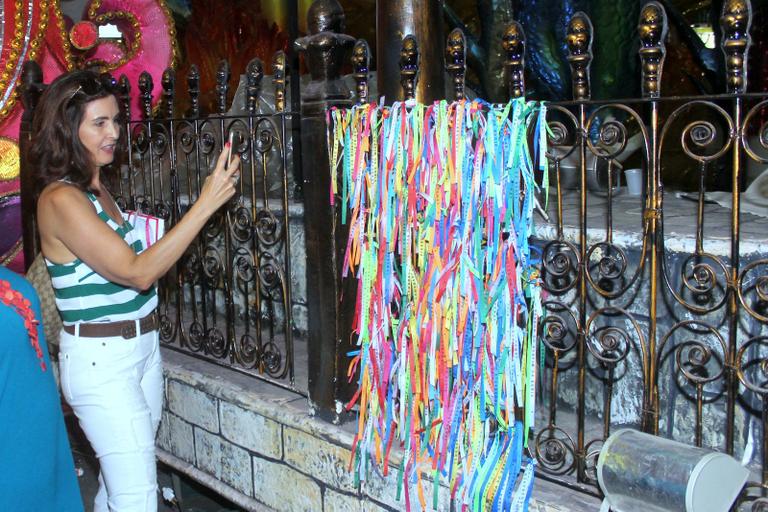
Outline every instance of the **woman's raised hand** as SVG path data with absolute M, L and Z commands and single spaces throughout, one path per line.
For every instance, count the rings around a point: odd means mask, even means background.
M 224 149 L 219 156 L 214 170 L 206 179 L 200 194 L 198 201 L 204 204 L 206 208 L 210 208 L 209 213 L 211 215 L 236 193 L 236 187 L 240 174 L 240 159 L 238 155 L 233 155 L 229 167 L 225 169 L 229 151 L 228 142 Z

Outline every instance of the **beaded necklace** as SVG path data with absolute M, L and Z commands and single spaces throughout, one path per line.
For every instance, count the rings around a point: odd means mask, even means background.
M 29 300 L 16 290 L 12 288 L 8 281 L 0 279 L 0 301 L 7 306 L 12 308 L 20 315 L 23 320 L 29 336 L 30 342 L 39 360 L 42 371 L 46 372 L 46 365 L 44 360 L 43 353 L 40 347 L 38 336 L 38 327 L 39 321 L 36 319 Z

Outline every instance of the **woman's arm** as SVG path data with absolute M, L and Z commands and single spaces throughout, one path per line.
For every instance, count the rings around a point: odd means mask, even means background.
M 49 255 L 70 253 L 83 261 L 105 278 L 111 281 L 143 290 L 148 288 L 174 265 L 209 219 L 235 192 L 235 182 L 233 178 L 239 171 L 239 158 L 234 157 L 230 169 L 225 171 L 226 151 L 219 156 L 216 167 L 206 180 L 197 200 L 179 222 L 155 244 L 145 251 L 138 255 L 96 214 L 91 203 L 79 189 L 65 185 L 55 186 L 49 193 L 43 192 L 38 203 L 38 219 L 43 253 L 50 259 Z

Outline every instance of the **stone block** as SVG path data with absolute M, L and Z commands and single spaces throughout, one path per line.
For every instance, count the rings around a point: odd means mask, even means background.
M 294 303 L 292 307 L 292 327 L 296 333 L 302 336 L 306 336 L 308 323 L 308 309 L 306 305 Z
M 195 451 L 193 426 L 173 414 L 167 413 L 163 419 L 169 434 L 169 442 L 166 450 L 181 459 L 187 462 L 194 463 L 195 459 Z
M 284 460 L 289 464 L 321 481 L 331 487 L 342 490 L 352 492 L 356 491 L 352 474 L 348 470 L 350 458 L 350 450 L 328 442 L 296 429 L 285 427 L 284 432 Z
M 391 466 L 386 478 L 372 471 L 362 485 L 362 490 L 364 495 L 382 504 L 395 510 L 405 510 L 405 487 L 401 492 L 400 500 L 397 499 L 397 469 Z M 431 479 L 422 476 L 422 482 L 426 505 L 423 510 L 450 511 L 450 490 L 444 486 L 439 486 L 438 507 L 433 509 L 433 484 Z M 422 510 L 418 497 L 418 491 L 415 483 L 409 486 L 410 501 L 412 510 Z
M 307 298 L 306 283 L 306 262 L 305 235 L 303 222 L 296 222 L 292 221 L 289 226 L 291 257 L 291 283 L 292 301 L 295 303 L 306 303 Z
M 314 512 L 322 510 L 322 499 L 320 486 L 312 479 L 284 464 L 270 461 L 253 456 L 253 476 L 254 498 L 277 511 Z
M 171 452 L 169 421 L 168 420 L 168 412 L 164 410 L 161 416 L 161 420 L 156 438 L 156 446 L 162 449 Z
M 277 459 L 282 459 L 282 426 L 278 423 L 253 412 L 226 402 L 221 402 L 220 408 L 221 418 L 221 431 L 224 438 L 253 452 Z
M 168 385 L 168 406 L 169 410 L 188 422 L 214 433 L 219 433 L 219 422 L 217 404 L 217 400 L 209 395 L 182 383 L 173 380 L 169 380 Z
M 381 507 L 372 502 L 355 496 L 351 496 L 339 493 L 327 488 L 324 493 L 323 512 L 386 512 L 387 509 Z
M 230 443 L 218 436 L 196 427 L 194 431 L 197 467 L 248 496 L 253 496 L 253 476 L 250 455 L 247 451 Z

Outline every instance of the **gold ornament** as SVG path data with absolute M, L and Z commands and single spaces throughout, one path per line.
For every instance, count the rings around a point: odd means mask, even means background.
M 15 140 L 3 137 L 0 137 L 0 181 L 8 181 L 19 177 L 20 164 L 19 159 L 19 147 Z

